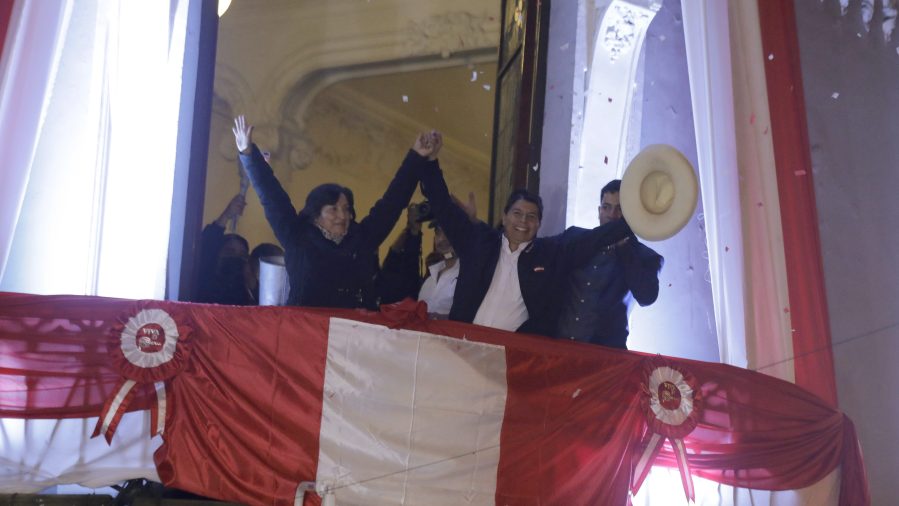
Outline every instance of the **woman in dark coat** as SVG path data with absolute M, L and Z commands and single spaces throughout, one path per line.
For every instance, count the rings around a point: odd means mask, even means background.
M 430 143 L 426 134 L 419 135 L 381 199 L 377 201 L 365 218 L 356 223 L 352 190 L 334 183 L 319 185 L 310 192 L 302 210 L 298 213 L 259 150 L 252 142 L 253 127 L 248 125 L 243 116 L 238 116 L 233 130 L 241 161 L 260 200 L 266 216 L 285 252 L 285 261 L 290 283 L 288 304 L 317 307 L 378 309 L 375 282 L 378 269 L 378 248 L 390 232 L 408 204 L 417 185 L 422 168 L 436 162 L 437 148 Z

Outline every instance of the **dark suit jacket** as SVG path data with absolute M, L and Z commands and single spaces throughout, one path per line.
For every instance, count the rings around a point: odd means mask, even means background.
M 632 233 L 623 219 L 591 230 L 572 227 L 558 235 L 536 239 L 526 246 L 519 257 L 518 264 L 519 283 L 529 318 L 517 331 L 552 336 L 558 316 L 561 291 L 568 274 L 571 270 L 588 262 L 595 252 L 628 236 Z M 472 322 L 491 284 L 502 244 L 502 231 L 481 222 L 473 223 L 464 211 L 452 203 L 441 171 L 435 163 L 423 168 L 421 175 L 422 190 L 460 260 L 460 274 L 457 282 L 454 302 L 449 316 L 452 320 Z

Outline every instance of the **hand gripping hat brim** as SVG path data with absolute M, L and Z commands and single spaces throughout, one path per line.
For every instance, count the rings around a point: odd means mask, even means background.
M 637 236 L 650 241 L 660 241 L 673 236 L 689 222 L 695 210 L 698 194 L 698 183 L 692 165 L 678 150 L 668 145 L 657 144 L 646 147 L 629 164 L 622 179 L 619 197 L 623 215 L 630 227 Z

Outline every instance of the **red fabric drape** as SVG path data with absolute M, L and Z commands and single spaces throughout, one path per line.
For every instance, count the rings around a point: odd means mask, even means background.
M 765 68 L 782 223 L 790 307 L 783 310 L 790 312 L 793 330 L 793 345 L 796 384 L 813 392 L 834 406 L 838 406 L 818 224 L 802 82 L 795 14 L 793 2 L 780 0 L 758 0 L 763 51 L 766 56 Z
M 646 416 L 640 404 L 646 393 L 646 364 L 655 358 L 643 354 L 505 332 L 454 322 L 421 320 L 415 307 L 382 313 L 360 311 L 262 307 L 239 307 L 85 297 L 0 294 L 0 417 L 95 417 L 118 376 L 111 368 L 110 344 L 117 324 L 139 309 L 150 306 L 166 310 L 180 327 L 191 329 L 191 355 L 183 371 L 168 381 L 169 404 L 163 445 L 155 455 L 160 476 L 168 484 L 208 496 L 251 504 L 292 504 L 298 482 L 315 480 L 330 317 L 334 316 L 504 346 L 508 386 L 495 497 L 499 504 L 624 504 L 635 464 L 645 439 Z M 684 438 L 693 474 L 738 487 L 778 490 L 802 488 L 821 480 L 839 464 L 843 467 L 842 494 L 844 505 L 868 504 L 864 470 L 851 422 L 811 392 L 766 375 L 721 364 L 669 359 L 669 364 L 689 372 L 703 399 L 696 429 Z M 676 465 L 671 449 L 663 449 L 656 463 Z
M 14 0 L 0 0 L 0 56 L 2 56 L 9 24 L 11 17 Z

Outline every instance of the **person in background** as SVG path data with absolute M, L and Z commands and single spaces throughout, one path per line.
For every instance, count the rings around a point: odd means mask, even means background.
M 246 239 L 237 234 L 225 234 L 225 228 L 228 222 L 242 214 L 246 204 L 244 197 L 239 194 L 233 197 L 218 218 L 204 228 L 201 236 L 199 273 L 196 302 L 214 303 L 234 305 L 254 305 L 256 300 L 252 293 L 248 282 L 249 266 L 249 245 Z
M 275 257 L 284 255 L 283 249 L 278 245 L 270 243 L 261 243 L 254 248 L 250 253 L 249 258 L 249 279 L 248 284 L 256 302 L 259 303 L 260 263 L 263 258 Z
M 438 164 L 429 164 L 421 174 L 422 192 L 429 201 L 437 219 L 452 244 L 460 262 L 460 273 L 449 318 L 500 329 L 552 336 L 558 317 L 559 294 L 562 282 L 572 269 L 587 263 L 594 253 L 633 234 L 623 219 L 590 230 L 570 228 L 560 235 L 536 238 L 542 217 L 543 207 L 541 198 L 525 190 L 518 190 L 511 194 L 504 208 L 501 227 L 495 229 L 484 223 L 472 222 L 463 210 L 453 204 Z M 432 132 L 429 142 L 439 150 L 443 140 L 439 132 Z
M 455 251 L 445 233 L 430 211 L 430 205 L 426 200 L 423 204 L 412 204 L 407 211 L 407 227 L 391 247 L 382 267 L 382 276 L 385 287 L 384 303 L 396 302 L 406 297 L 410 297 L 427 303 L 429 317 L 436 319 L 447 319 L 451 308 L 460 267 Z M 421 226 L 423 222 L 429 222 L 428 226 L 434 230 L 433 251 L 425 258 L 426 271 L 423 276 L 421 269 Z M 467 205 L 451 196 L 454 203 L 465 211 L 472 221 L 477 222 L 474 192 L 470 192 Z
M 627 350 L 628 316 L 635 300 L 642 306 L 650 305 L 657 299 L 659 288 L 658 274 L 663 264 L 663 258 L 632 235 L 597 252 L 587 265 L 571 273 L 566 282 L 565 297 L 555 337 L 592 343 Z M 621 180 L 615 179 L 602 188 L 599 212 L 600 226 L 622 220 L 622 215 L 619 197 Z
M 285 262 L 290 284 L 288 304 L 317 307 L 377 309 L 376 277 L 378 269 L 377 251 L 410 201 L 423 168 L 435 162 L 437 151 L 424 134 L 419 135 L 381 199 L 377 201 L 365 218 L 357 222 L 352 190 L 332 182 L 317 186 L 308 194 L 303 209 L 298 213 L 260 151 L 252 141 L 252 128 L 241 115 L 235 119 L 233 131 L 241 161 L 259 198 L 268 221 L 285 252 Z

